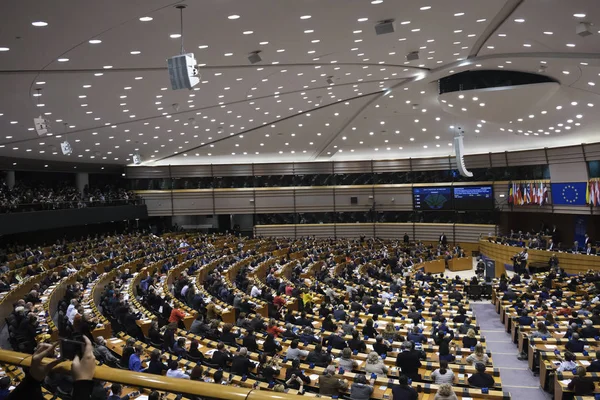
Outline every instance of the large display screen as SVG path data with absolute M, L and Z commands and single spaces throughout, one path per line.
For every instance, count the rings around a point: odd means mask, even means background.
M 456 210 L 489 210 L 494 208 L 494 199 L 492 186 L 466 186 L 464 187 L 453 187 L 453 203 Z
M 415 210 L 432 210 L 436 211 L 443 210 L 453 210 L 451 187 L 427 187 L 425 188 L 413 188 L 413 204 Z

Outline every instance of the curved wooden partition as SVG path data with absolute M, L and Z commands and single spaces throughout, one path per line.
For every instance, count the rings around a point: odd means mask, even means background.
M 534 249 L 528 249 L 529 256 L 528 263 L 540 263 L 547 264 L 551 255 L 556 255 L 559 261 L 559 266 L 569 273 L 575 274 L 584 272 L 588 270 L 600 270 L 600 257 L 591 255 L 577 254 Z M 522 251 L 522 247 L 505 245 L 495 243 L 493 238 L 479 240 L 480 250 L 482 254 L 496 261 L 496 264 L 505 264 L 512 265 L 511 257 Z

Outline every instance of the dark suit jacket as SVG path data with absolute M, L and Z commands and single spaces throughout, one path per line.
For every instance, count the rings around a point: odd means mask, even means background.
M 418 373 L 418 369 L 421 365 L 419 358 L 415 353 L 408 351 L 403 351 L 398 354 L 396 361 L 396 365 L 401 369 L 401 373 L 409 377 L 409 378 L 419 380 L 420 378 Z
M 484 372 L 485 373 L 476 373 L 469 377 L 468 381 L 470 385 L 476 387 L 481 388 L 485 387 L 489 388 L 493 388 L 494 386 L 494 380 L 492 376 Z

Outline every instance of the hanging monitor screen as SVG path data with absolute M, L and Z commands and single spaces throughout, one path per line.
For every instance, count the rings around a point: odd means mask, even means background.
M 492 186 L 467 186 L 465 187 L 453 187 L 453 193 L 454 207 L 458 210 L 489 210 L 494 209 L 494 199 Z
M 424 210 L 422 211 L 431 210 L 435 211 L 446 210 L 452 210 L 452 195 L 450 187 L 430 187 L 426 188 L 413 188 L 413 204 L 415 210 Z

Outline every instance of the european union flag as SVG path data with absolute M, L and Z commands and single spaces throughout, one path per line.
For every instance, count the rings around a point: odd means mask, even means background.
M 572 182 L 568 183 L 552 183 L 552 198 L 554 205 L 561 205 L 586 206 L 586 196 L 587 184 L 584 182 Z

